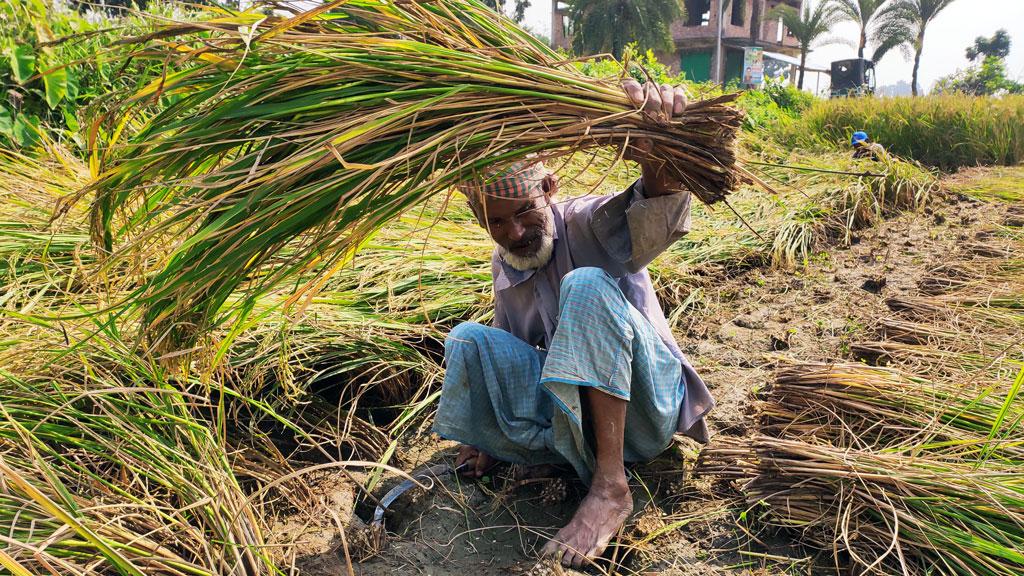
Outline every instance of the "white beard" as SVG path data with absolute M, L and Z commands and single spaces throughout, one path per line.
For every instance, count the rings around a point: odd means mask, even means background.
M 540 268 L 547 264 L 550 260 L 553 254 L 553 234 L 544 233 L 541 239 L 541 244 L 537 251 L 533 254 L 528 256 L 520 256 L 508 251 L 499 245 L 498 250 L 500 257 L 511 267 L 519 271 L 523 271 Z

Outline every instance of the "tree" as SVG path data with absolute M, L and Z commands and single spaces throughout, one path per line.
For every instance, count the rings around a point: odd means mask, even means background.
M 936 93 L 950 93 L 955 92 L 978 96 L 996 95 L 1005 93 L 1018 94 L 1024 92 L 1024 85 L 1006 77 L 1004 60 L 996 56 L 986 56 L 981 66 L 975 66 L 940 79 L 937 83 L 935 89 Z
M 803 12 L 799 12 L 793 7 L 786 5 L 780 5 L 768 11 L 766 17 L 770 19 L 781 18 L 784 25 L 799 43 L 800 51 L 800 60 L 798 89 L 802 89 L 804 80 L 807 55 L 815 45 L 833 43 L 835 39 L 820 40 L 842 19 L 842 15 L 833 3 L 826 0 L 817 3 L 812 10 L 809 2 L 805 2 Z
M 894 30 L 903 30 L 906 38 L 906 42 L 912 46 L 915 52 L 911 86 L 913 95 L 918 96 L 918 80 L 921 56 L 923 49 L 925 35 L 928 25 L 946 8 L 956 0 L 892 0 L 892 4 L 883 9 L 880 17 L 884 25 Z
M 859 27 L 858 58 L 864 58 L 865 50 L 869 42 L 875 47 L 870 59 L 876 63 L 891 49 L 906 43 L 907 37 L 904 27 L 886 27 L 879 17 L 883 14 L 882 9 L 888 0 L 834 0 L 834 6 L 844 20 L 855 23 Z
M 680 0 L 571 0 L 569 7 L 569 16 L 573 30 L 573 49 L 577 54 L 611 53 L 616 59 L 620 59 L 624 48 L 629 42 L 636 42 L 641 50 L 660 49 L 671 50 L 673 45 L 670 30 L 671 23 L 683 17 L 684 11 Z
M 514 0 L 514 8 L 512 18 L 517 22 L 521 23 L 525 16 L 525 10 L 530 7 L 531 3 L 530 0 Z M 507 14 L 506 9 L 509 3 L 508 0 L 484 0 L 484 4 L 501 13 Z
M 979 57 L 986 59 L 992 57 L 1003 59 L 1009 55 L 1011 43 L 1010 37 L 1008 33 L 1005 29 L 999 29 L 991 38 L 987 38 L 980 36 L 975 39 L 974 44 L 966 49 L 966 58 L 971 61 L 975 61 Z
M 1015 94 L 1024 93 L 1024 85 L 1007 77 L 1004 59 L 1009 54 L 1011 43 L 1009 35 L 1005 30 L 999 30 L 990 38 L 978 37 L 973 45 L 967 48 L 967 58 L 973 61 L 980 56 L 984 57 L 980 66 L 973 66 L 940 79 L 936 86 L 936 92 L 941 93 L 956 92 L 979 96 L 1007 93 Z

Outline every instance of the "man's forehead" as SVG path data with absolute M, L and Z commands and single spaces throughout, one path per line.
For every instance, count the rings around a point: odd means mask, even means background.
M 542 204 L 538 200 L 542 199 L 543 195 L 523 198 L 505 198 L 485 196 L 481 206 L 481 211 L 489 216 L 502 216 L 514 214 L 523 210 L 537 207 Z

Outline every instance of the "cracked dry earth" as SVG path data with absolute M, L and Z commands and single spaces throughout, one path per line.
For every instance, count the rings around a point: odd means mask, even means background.
M 681 346 L 711 388 L 719 404 L 708 420 L 715 435 L 743 436 L 753 424 L 752 392 L 772 379 L 774 367 L 786 361 L 851 360 L 850 344 L 876 335 L 873 323 L 890 315 L 883 300 L 915 290 L 917 281 L 929 268 L 962 256 L 965 260 L 992 228 L 1024 218 L 1024 211 L 1005 203 L 988 203 L 950 193 L 938 195 L 927 208 L 857 232 L 850 246 L 828 246 L 797 270 L 777 270 L 761 267 L 703 279 L 704 304 L 677 336 Z M 352 506 L 352 489 L 338 478 L 323 480 L 324 505 L 336 513 L 313 512 L 302 522 L 291 519 L 277 528 L 297 543 L 287 561 L 296 573 L 315 575 L 352 574 L 367 576 L 398 574 L 461 575 L 542 575 L 574 572 L 537 562 L 534 551 L 568 519 L 585 492 L 573 478 L 513 482 L 501 471 L 482 482 L 472 483 L 448 476 L 440 478 L 429 495 L 414 489 L 397 501 L 388 517 L 386 549 L 366 538 L 360 518 L 368 518 L 373 510 Z M 783 574 L 796 569 L 808 553 L 786 541 L 750 543 L 743 533 L 743 510 L 729 501 L 717 501 L 704 480 L 689 477 L 699 447 L 682 440 L 653 462 L 631 469 L 635 509 L 608 560 L 586 573 L 693 575 L 732 574 Z M 425 435 L 403 449 L 405 470 L 453 458 L 454 445 Z M 337 523 L 348 524 L 344 546 L 338 536 Z M 1024 187 L 1024 169 L 1016 168 L 1019 179 L 1009 181 Z M 396 482 L 393 478 L 375 491 L 381 493 Z

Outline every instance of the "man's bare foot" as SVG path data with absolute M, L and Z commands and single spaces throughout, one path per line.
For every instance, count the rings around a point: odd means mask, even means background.
M 633 501 L 625 478 L 610 481 L 595 479 L 587 495 L 568 524 L 559 531 L 542 549 L 541 554 L 559 559 L 563 565 L 579 568 L 585 563 L 599 557 L 619 530 L 632 511 Z
M 456 460 L 456 468 L 466 465 L 460 472 L 464 476 L 476 478 L 481 478 L 498 462 L 495 458 L 473 446 L 465 445 L 461 445 Z

